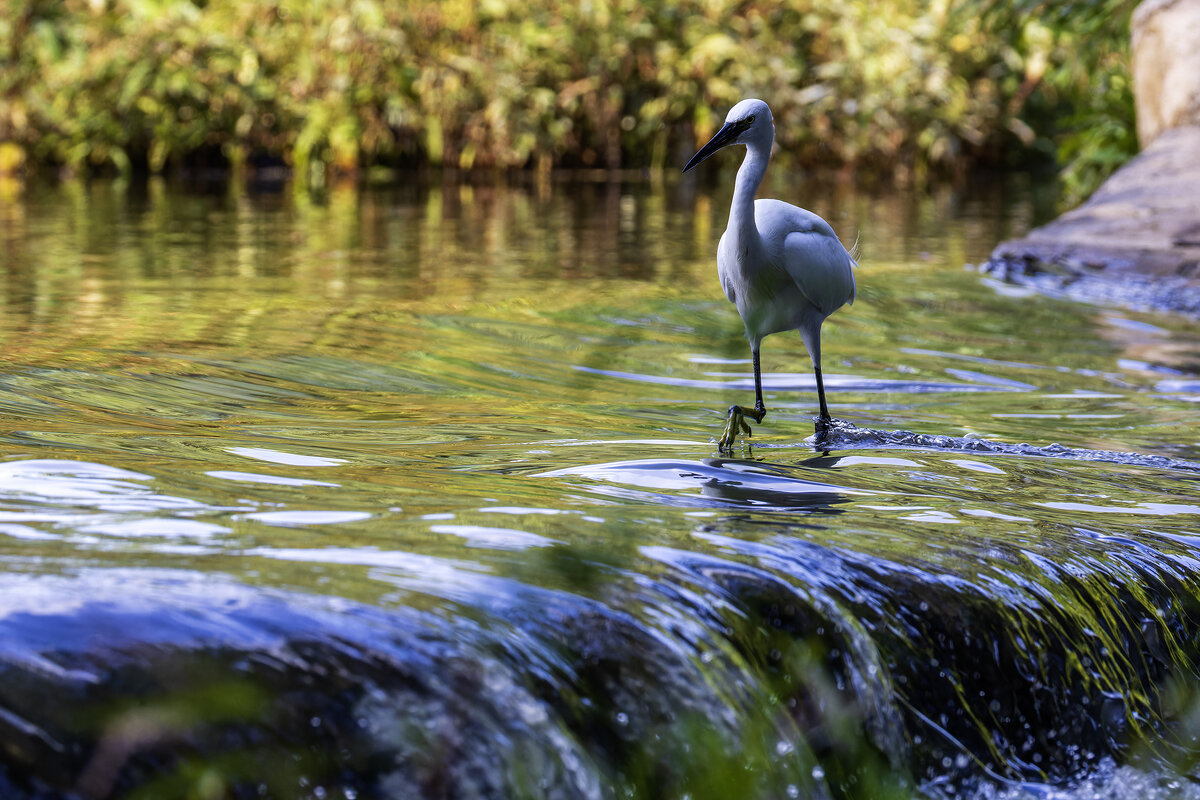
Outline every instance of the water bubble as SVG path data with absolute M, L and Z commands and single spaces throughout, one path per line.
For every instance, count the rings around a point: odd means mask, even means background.
M 825 770 L 819 765 L 815 765 L 812 769 L 811 773 L 813 778 L 818 781 L 824 780 L 825 774 Z
M 794 752 L 794 747 L 791 743 L 784 740 L 781 740 L 776 743 L 775 750 L 778 756 L 786 756 Z
M 787 796 L 790 798 L 798 798 L 800 793 L 798 787 L 793 784 L 789 784 L 786 789 Z
M 615 716 L 616 721 L 619 725 L 624 726 L 628 724 L 629 719 L 627 714 L 623 712 L 618 712 Z

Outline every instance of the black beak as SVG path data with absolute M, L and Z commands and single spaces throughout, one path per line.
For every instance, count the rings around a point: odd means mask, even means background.
M 738 121 L 724 124 L 722 128 L 692 157 L 682 171 L 687 172 L 711 156 L 721 148 L 731 143 L 747 126 Z

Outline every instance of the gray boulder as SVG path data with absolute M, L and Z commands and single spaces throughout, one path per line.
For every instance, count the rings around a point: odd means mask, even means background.
M 1133 68 L 1139 139 L 1145 150 L 1113 175 L 1085 203 L 1019 239 L 1003 242 L 993 250 L 985 269 L 998 277 L 1083 299 L 1200 314 L 1200 36 L 1200 0 L 1148 0 L 1137 8 L 1132 18 Z

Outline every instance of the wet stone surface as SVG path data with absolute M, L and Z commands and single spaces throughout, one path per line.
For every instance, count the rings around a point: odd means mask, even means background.
M 1019 238 L 1001 243 L 992 252 L 983 270 L 1002 280 L 1029 285 L 1039 290 L 1090 302 L 1200 315 L 1200 126 L 1190 125 L 1162 132 L 1145 151 L 1116 173 L 1082 205 Z

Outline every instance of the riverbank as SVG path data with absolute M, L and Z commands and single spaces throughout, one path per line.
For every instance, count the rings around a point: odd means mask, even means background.
M 1131 55 L 1140 155 L 1109 178 L 1085 204 L 1017 239 L 1004 242 L 994 249 L 985 269 L 1000 278 L 1075 299 L 1200 316 L 1200 59 L 1192 33 L 1200 22 L 1200 0 L 1149 0 L 1140 4 L 1131 17 Z
M 668 168 L 713 134 L 726 110 L 747 94 L 764 97 L 775 111 L 780 157 L 796 166 L 865 170 L 916 183 L 929 173 L 1058 158 L 1073 196 L 1087 192 L 1112 168 L 1113 153 L 1132 154 L 1127 22 L 1133 0 L 1081 4 L 1060 20 L 1029 12 L 1021 3 L 926 4 L 915 2 L 817 4 L 804 13 L 763 3 L 565 2 L 451 4 L 414 0 L 394 5 L 356 0 L 243 2 L 238 0 L 42 4 L 13 0 L 0 27 L 0 173 L 47 172 L 149 174 L 190 169 L 284 169 L 302 184 L 332 172 L 360 176 L 374 167 L 430 165 L 459 169 Z
M 1141 154 L 1112 176 L 1087 202 L 1021 237 L 996 246 L 985 269 L 996 277 L 1076 299 L 1200 315 L 1200 126 L 1185 126 L 1164 132 Z

